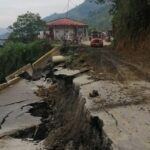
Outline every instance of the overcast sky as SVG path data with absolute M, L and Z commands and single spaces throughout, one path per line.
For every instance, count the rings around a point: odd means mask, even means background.
M 43 17 L 47 16 L 56 12 L 58 13 L 63 12 L 65 12 L 67 9 L 67 1 L 69 0 L 0 0 L 0 27 L 6 27 L 10 25 L 16 20 L 17 16 L 26 12 L 29 11 L 36 13 L 38 13 Z M 70 0 L 70 9 L 83 2 L 85 0 Z

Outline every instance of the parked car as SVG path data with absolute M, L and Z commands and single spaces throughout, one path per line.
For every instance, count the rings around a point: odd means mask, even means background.
M 90 47 L 103 47 L 103 40 L 100 38 L 93 38 L 91 41 L 90 45 L 92 46 Z

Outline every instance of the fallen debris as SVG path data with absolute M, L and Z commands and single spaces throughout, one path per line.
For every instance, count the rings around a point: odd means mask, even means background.
M 18 75 L 19 77 L 30 81 L 32 80 L 32 77 L 28 72 L 24 71 L 22 73 Z
M 94 97 L 100 96 L 99 95 L 99 94 L 97 90 L 93 90 L 92 93 L 89 93 L 89 96 L 93 98 Z
M 57 88 L 57 84 L 55 83 L 51 85 L 47 86 L 49 87 L 42 86 L 44 85 L 40 85 L 36 86 L 39 88 L 34 92 L 37 96 L 42 97 L 48 97 L 50 93 L 54 92 Z

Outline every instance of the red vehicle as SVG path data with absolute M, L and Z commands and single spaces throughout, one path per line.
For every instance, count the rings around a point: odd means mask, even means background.
M 100 38 L 93 38 L 91 41 L 90 45 L 92 46 L 90 47 L 103 47 L 103 40 Z

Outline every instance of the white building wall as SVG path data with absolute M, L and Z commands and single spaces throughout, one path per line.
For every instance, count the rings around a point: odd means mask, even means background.
M 44 31 L 40 31 L 38 35 L 39 40 L 40 39 L 44 39 Z
M 59 27 L 55 27 L 53 31 L 54 31 L 54 39 L 59 40 L 65 39 L 64 38 L 65 35 L 68 39 L 72 39 L 73 38 L 72 35 L 74 34 L 74 30 L 73 27 L 59 28 L 61 27 L 57 28 Z

